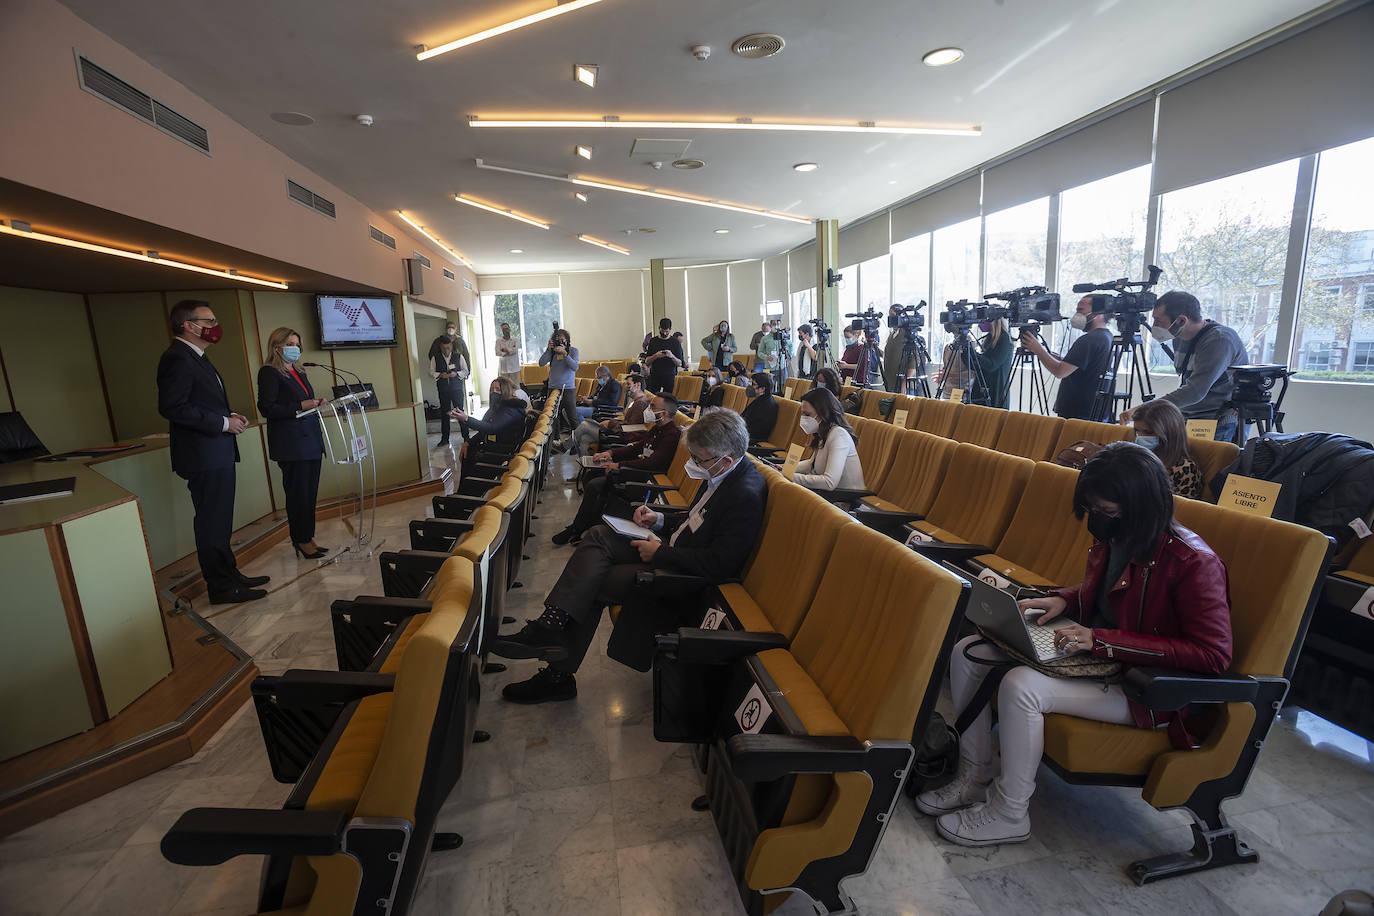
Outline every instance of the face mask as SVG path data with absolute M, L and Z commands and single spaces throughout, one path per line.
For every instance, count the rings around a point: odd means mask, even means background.
M 979 322 L 978 325 L 979 330 L 984 333 L 990 333 L 992 329 L 992 322 Z
M 499 389 L 494 389 L 489 392 L 489 397 L 491 401 L 499 400 L 501 396 Z
M 1172 328 L 1172 324 L 1166 327 L 1157 325 L 1152 325 L 1150 329 L 1150 333 L 1155 340 L 1161 343 L 1167 343 L 1175 339 L 1176 335 Z
M 1087 528 L 1094 538 L 1101 542 L 1110 542 L 1119 534 L 1122 518 L 1109 516 L 1096 510 L 1088 512 L 1087 523 Z
M 598 377 L 597 381 L 598 387 L 603 386 L 607 383 L 608 379 Z
M 219 342 L 223 336 L 223 327 L 218 324 L 208 328 L 200 328 L 200 338 L 207 343 L 212 344 Z
M 707 376 L 706 382 L 708 387 L 713 387 L 718 383 L 719 379 L 712 377 Z
M 1136 444 L 1153 451 L 1158 449 L 1160 442 L 1159 437 L 1150 435 L 1137 435 L 1135 439 Z
M 643 415 L 643 422 L 647 425 L 652 425 L 657 422 L 658 417 L 654 410 L 650 407 L 644 410 Z
M 1075 313 L 1070 319 L 1070 326 L 1077 330 L 1086 330 L 1088 323 L 1088 316 L 1081 313 Z
M 287 363 L 293 363 L 300 359 L 301 353 L 301 348 L 297 346 L 284 346 L 281 351 L 282 357 Z
M 817 431 L 819 427 L 819 418 L 810 416 L 804 416 L 799 419 L 799 424 L 802 431 L 808 435 L 814 435 Z
M 456 329 L 452 327 L 448 327 L 446 331 L 446 335 L 450 337 L 456 337 Z
M 684 464 L 684 472 L 693 479 L 708 480 L 717 475 L 711 470 L 697 462 L 695 458 L 691 458 Z M 713 463 L 719 469 L 721 459 L 717 458 Z

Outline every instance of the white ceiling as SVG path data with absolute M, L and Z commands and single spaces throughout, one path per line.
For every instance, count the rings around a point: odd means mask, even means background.
M 1055 129 L 1317 7 L 1311 0 L 1225 2 L 1114 0 L 686 0 L 611 0 L 420 63 L 411 46 L 434 45 L 550 5 L 548 0 L 393 0 L 384 4 L 330 0 L 177 0 L 64 0 L 66 6 L 291 156 L 379 211 L 405 210 L 474 261 L 480 273 L 645 266 L 650 258 L 722 260 L 773 255 L 814 237 L 807 226 L 600 191 L 580 204 L 571 184 L 478 170 L 475 158 L 544 171 L 579 174 L 819 218 L 855 219 Z M 473 129 L 465 124 L 468 115 L 598 117 L 604 115 L 976 124 L 984 129 L 980 138 L 655 130 L 638 135 L 692 140 L 687 154 L 708 162 L 698 171 L 652 170 L 643 157 L 630 158 L 635 130 Z M 730 54 L 732 41 L 752 32 L 777 32 L 788 44 L 775 58 L 751 61 Z M 451 202 L 458 190 L 552 222 L 548 232 Z M 966 49 L 964 61 L 940 70 L 921 65 L 922 53 L 948 44 Z M 591 90 L 571 79 L 574 62 L 600 65 L 600 84 Z M 301 111 L 317 119 L 310 127 L 288 127 L 269 119 L 274 111 Z M 627 258 L 576 241 L 581 232 L 631 248 Z M 687 50 L 698 43 L 712 46 L 711 59 L 699 63 Z M 591 163 L 573 155 L 578 142 L 596 147 Z M 816 160 L 821 169 L 804 175 L 790 166 Z M 353 123 L 358 112 L 375 117 L 370 129 Z M 653 235 L 622 233 L 639 226 L 658 229 Z

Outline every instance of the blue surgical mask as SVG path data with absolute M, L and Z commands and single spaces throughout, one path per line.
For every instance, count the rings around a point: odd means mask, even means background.
M 301 355 L 301 349 L 297 346 L 285 346 L 281 348 L 282 357 L 286 362 L 291 363 L 298 361 Z
M 1158 436 L 1148 435 L 1137 435 L 1135 439 L 1135 443 L 1154 452 L 1159 447 L 1160 441 Z

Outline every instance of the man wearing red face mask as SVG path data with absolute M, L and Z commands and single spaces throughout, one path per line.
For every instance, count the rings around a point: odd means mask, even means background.
M 239 459 L 235 438 L 246 429 L 248 418 L 231 410 L 224 382 L 204 351 L 223 337 L 223 331 L 207 301 L 183 300 L 173 306 L 169 319 L 174 340 L 162 355 L 157 368 L 158 411 L 169 423 L 170 458 L 174 472 L 187 481 L 194 509 L 193 526 L 199 562 L 211 604 L 238 603 L 265 597 L 266 592 L 258 587 L 270 581 L 268 576 L 248 578 L 239 571 L 230 545 L 235 491 L 235 464 Z

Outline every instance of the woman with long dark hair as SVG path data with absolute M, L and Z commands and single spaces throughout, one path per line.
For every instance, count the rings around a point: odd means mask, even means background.
M 803 431 L 811 437 L 812 456 L 799 462 L 793 478 L 794 482 L 814 490 L 864 490 L 863 472 L 855 445 L 856 436 L 839 401 L 828 388 L 815 388 L 802 396 L 799 423 Z

